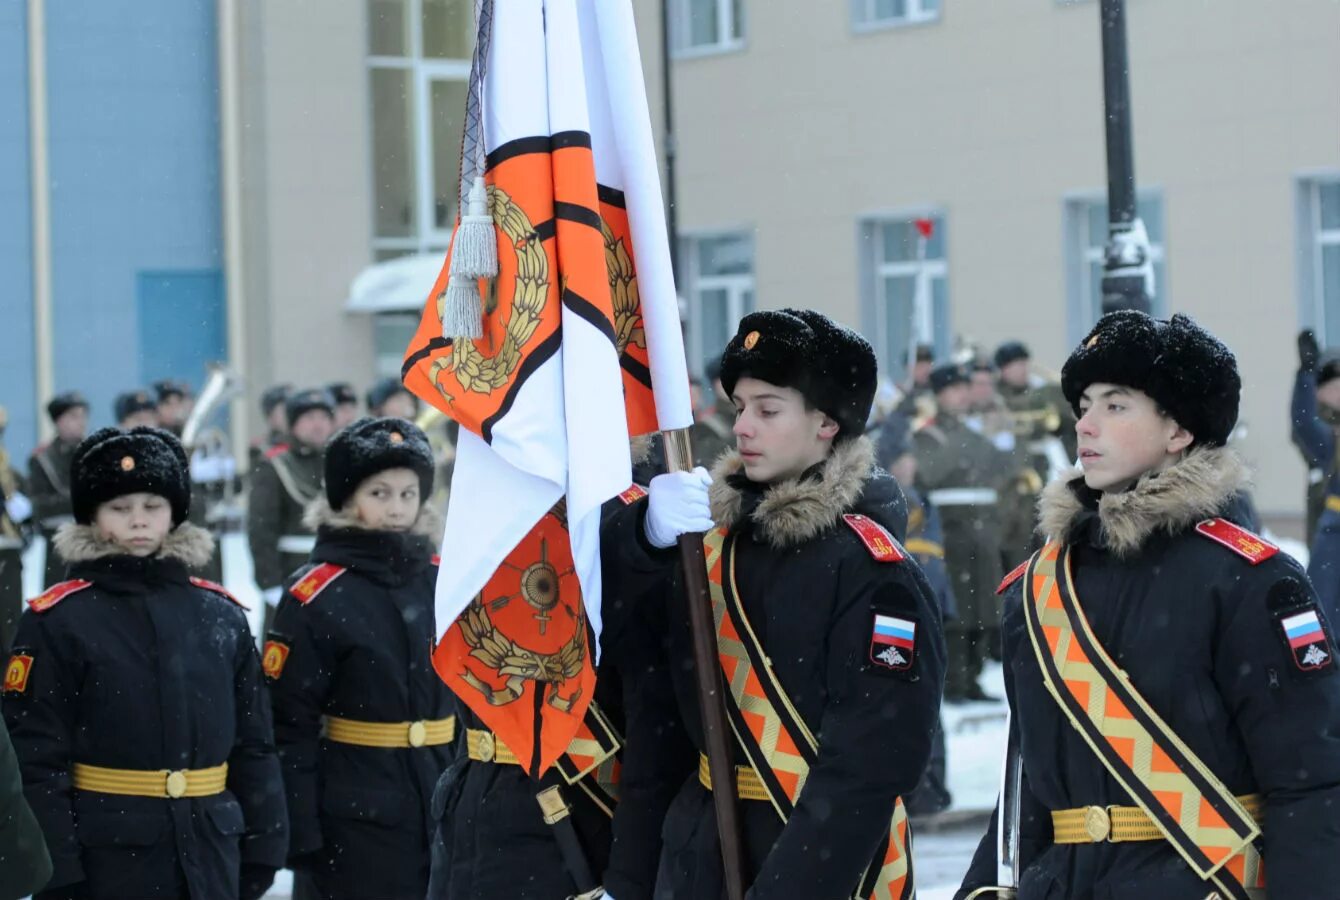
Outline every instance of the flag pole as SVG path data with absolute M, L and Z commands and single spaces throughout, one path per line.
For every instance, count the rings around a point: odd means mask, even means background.
M 736 770 L 733 761 L 730 729 L 725 709 L 722 679 L 708 590 L 706 563 L 702 533 L 681 535 L 678 540 L 685 591 L 689 609 L 699 705 L 712 785 L 712 793 L 721 845 L 726 892 L 729 900 L 744 900 L 743 854 L 737 804 Z M 662 431 L 668 470 L 672 472 L 692 471 L 693 459 L 689 428 Z

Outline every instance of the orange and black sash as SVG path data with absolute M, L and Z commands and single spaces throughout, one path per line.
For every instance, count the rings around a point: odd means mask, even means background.
M 1134 688 L 1128 676 L 1118 668 L 1092 632 L 1074 590 L 1069 549 L 1053 541 L 1032 557 L 1023 581 L 1023 606 L 1029 635 L 1050 695 L 1108 771 L 1198 875 L 1232 900 L 1257 900 L 1264 897 L 1264 871 L 1255 842 L 1261 833 L 1255 819 Z
M 788 821 L 818 755 L 819 743 L 786 695 L 739 602 L 734 569 L 734 540 L 720 527 L 705 536 L 704 541 L 719 658 L 726 686 L 727 713 L 739 745 L 764 787 L 768 798 L 783 821 Z M 901 797 L 896 802 L 888 834 L 853 895 L 856 900 L 908 900 L 914 896 L 909 824 Z

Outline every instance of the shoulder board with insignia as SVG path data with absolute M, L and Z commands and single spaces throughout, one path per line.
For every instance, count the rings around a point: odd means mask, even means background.
M 433 566 L 441 566 L 441 558 L 440 554 L 435 553 L 431 556 L 430 561 Z
M 1031 557 L 1026 559 L 1004 577 L 996 591 L 998 595 L 1002 594 L 1015 582 L 1024 575 L 1032 559 Z
M 212 592 L 221 595 L 243 609 L 249 611 L 249 607 L 243 603 L 222 585 L 203 578 L 192 576 L 189 580 L 195 586 Z
M 1195 530 L 1200 534 L 1233 551 L 1254 565 L 1264 562 L 1277 554 L 1280 550 L 1277 546 L 1252 532 L 1222 518 L 1215 518 L 1205 520 L 1197 524 Z
M 900 562 L 906 559 L 906 554 L 892 535 L 882 526 L 874 520 L 862 515 L 854 514 L 843 514 L 843 521 L 855 532 L 872 556 L 878 562 Z
M 290 587 L 289 592 L 303 605 L 310 603 L 327 587 L 347 569 L 331 563 L 321 563 L 314 568 Z
M 636 502 L 647 496 L 647 490 L 638 484 L 633 484 L 626 490 L 617 496 L 625 505 L 631 505 Z
M 38 613 L 45 612 L 67 597 L 91 586 L 92 582 L 76 579 L 58 583 L 52 586 L 39 596 L 28 601 L 31 610 Z
M 272 459 L 290 449 L 288 443 L 280 443 L 282 444 L 277 444 L 265 450 L 263 455 L 265 459 Z

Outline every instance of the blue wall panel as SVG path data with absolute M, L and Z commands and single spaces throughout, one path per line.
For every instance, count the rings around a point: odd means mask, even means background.
M 0 405 L 7 407 L 10 421 L 5 437 L 5 446 L 23 470 L 23 462 L 36 440 L 37 403 L 35 384 L 32 300 L 32 257 L 30 207 L 26 4 L 18 2 L 0 3 Z
M 138 277 L 142 271 L 216 271 L 222 268 L 219 202 L 218 100 L 215 6 L 212 0 L 65 0 L 47 5 L 53 230 L 53 270 L 56 388 L 84 390 L 91 400 L 93 425 L 110 424 L 114 395 L 142 384 L 142 333 L 185 342 L 203 337 L 193 330 L 168 335 L 139 323 Z M 198 384 L 202 371 L 182 371 L 175 375 Z

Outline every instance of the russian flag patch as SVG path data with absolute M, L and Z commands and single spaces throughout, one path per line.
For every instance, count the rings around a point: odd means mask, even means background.
M 875 614 L 870 649 L 870 661 L 877 666 L 896 671 L 905 671 L 911 668 L 915 656 L 916 623 L 909 619 L 883 614 Z
M 1310 672 L 1325 668 L 1333 663 L 1330 643 L 1315 609 L 1307 609 L 1280 619 L 1280 624 L 1297 666 L 1301 670 Z

